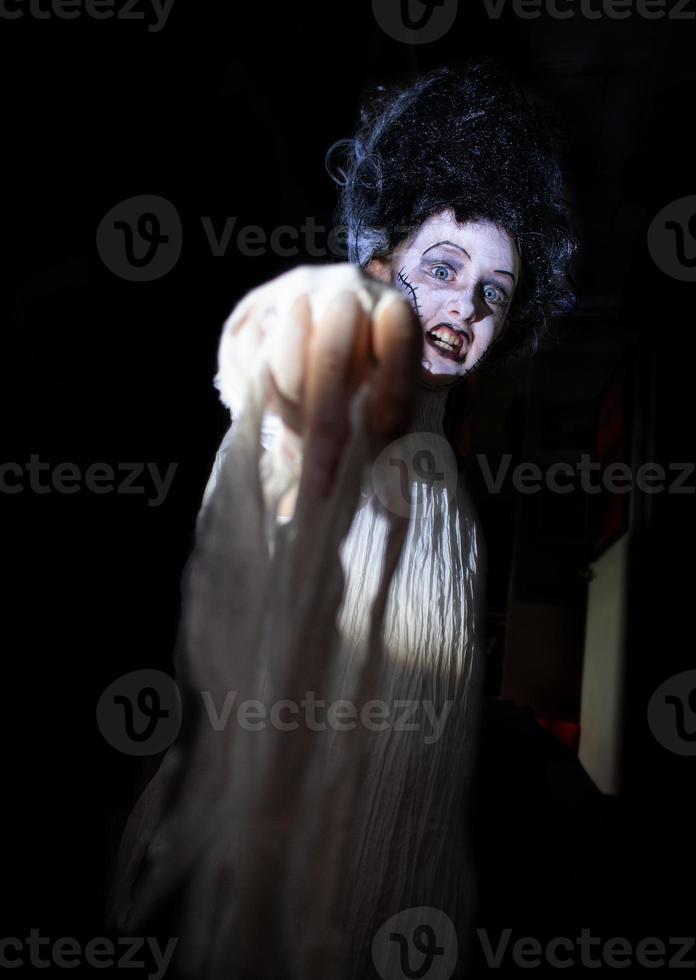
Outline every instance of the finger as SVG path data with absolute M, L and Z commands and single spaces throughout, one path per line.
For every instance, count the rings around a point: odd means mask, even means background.
M 260 355 L 263 335 L 253 306 L 247 306 L 243 314 L 237 311 L 225 322 L 218 349 L 218 368 L 215 382 L 224 403 L 236 413 L 240 410 L 244 400 L 248 379 Z
M 300 434 L 302 426 L 302 407 L 305 396 L 305 380 L 307 371 L 308 351 L 312 325 L 311 305 L 308 295 L 302 295 L 291 306 L 283 322 L 278 325 L 269 341 L 270 345 L 268 360 L 272 385 L 272 406 L 281 416 L 286 424 L 296 432 Z
M 363 304 L 359 303 L 360 309 L 358 317 L 357 329 L 348 367 L 348 386 L 351 393 L 367 378 L 373 361 L 371 333 L 371 318 Z
M 313 492 L 320 496 L 328 494 L 349 428 L 348 417 L 350 401 L 349 373 L 353 359 L 353 353 L 363 322 L 367 320 L 367 314 L 355 294 L 345 291 L 338 294 L 330 303 L 316 325 L 310 341 L 306 405 L 306 436 L 305 445 L 307 478 L 311 481 Z
M 399 295 L 390 293 L 382 298 L 373 313 L 372 336 L 373 351 L 377 361 L 366 408 L 368 424 L 376 449 L 380 449 L 390 441 L 401 436 L 408 426 L 412 414 L 420 369 L 423 342 L 420 324 L 408 302 Z

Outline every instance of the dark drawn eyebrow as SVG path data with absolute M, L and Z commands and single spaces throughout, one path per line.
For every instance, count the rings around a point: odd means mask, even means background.
M 468 252 L 461 246 L 448 240 L 444 240 L 436 243 L 431 246 L 423 252 L 423 256 L 427 254 L 427 252 L 442 245 L 448 245 L 459 250 L 469 259 L 471 258 Z
M 468 252 L 461 246 L 448 240 L 444 240 L 434 244 L 424 251 L 422 254 L 424 256 L 431 250 L 443 245 L 447 245 L 459 250 L 470 260 L 472 260 Z M 512 272 L 505 270 L 494 270 L 495 273 L 508 276 L 514 284 L 516 278 Z
M 504 270 L 494 270 L 497 274 L 504 275 L 510 277 L 513 283 L 515 282 L 515 278 L 514 274 L 508 271 Z

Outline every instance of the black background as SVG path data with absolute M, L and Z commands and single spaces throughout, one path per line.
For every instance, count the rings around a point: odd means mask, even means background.
M 495 54 L 557 109 L 569 129 L 569 186 L 585 251 L 576 272 L 585 306 L 610 298 L 620 307 L 647 361 L 655 366 L 654 403 L 648 411 L 658 460 L 693 460 L 693 285 L 668 278 L 650 261 L 645 232 L 657 209 L 695 190 L 692 147 L 695 21 L 568 18 L 488 18 L 482 2 L 461 2 L 455 26 L 434 45 L 405 45 L 388 38 L 376 23 L 369 4 L 220 4 L 175 0 L 169 21 L 159 34 L 147 31 L 147 21 L 0 19 L 2 89 L 3 393 L 5 404 L 2 458 L 24 464 L 33 452 L 49 464 L 136 461 L 178 464 L 172 488 L 163 505 L 149 508 L 143 496 L 23 493 L 2 496 L 5 583 L 2 702 L 3 735 L 2 936 L 23 936 L 34 926 L 51 938 L 104 936 L 103 897 L 115 840 L 144 775 L 136 762 L 107 745 L 95 724 L 95 704 L 113 678 L 146 665 L 170 670 L 178 617 L 180 580 L 202 491 L 228 417 L 211 386 L 222 319 L 246 290 L 307 257 L 212 255 L 200 218 L 209 215 L 219 230 L 227 216 L 270 230 L 279 225 L 330 224 L 336 193 L 323 165 L 327 147 L 353 130 L 359 101 L 369 86 L 472 55 Z M 645 704 L 661 679 L 692 665 L 693 496 L 659 501 L 639 543 L 632 605 L 625 794 L 612 828 L 598 835 L 598 877 L 589 890 L 604 911 L 603 935 L 694 935 L 690 791 L 694 760 L 672 755 L 656 744 L 645 724 Z M 158 194 L 172 201 L 183 220 L 183 251 L 175 270 L 155 282 L 135 283 L 118 278 L 102 263 L 94 241 L 98 223 L 115 203 L 138 194 Z M 540 837 L 519 832 L 518 849 L 541 846 Z M 490 870 L 504 891 L 506 869 L 491 859 Z

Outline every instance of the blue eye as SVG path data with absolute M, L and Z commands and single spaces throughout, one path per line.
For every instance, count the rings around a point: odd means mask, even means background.
M 492 285 L 488 285 L 484 287 L 484 297 L 487 302 L 498 303 L 503 302 L 504 298 L 505 298 L 497 287 Z
M 449 267 L 445 265 L 436 265 L 432 267 L 431 274 L 437 279 L 441 281 L 448 281 L 450 277 L 450 273 L 451 271 Z

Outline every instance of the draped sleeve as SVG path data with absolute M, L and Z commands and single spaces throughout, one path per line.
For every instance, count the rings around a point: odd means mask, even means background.
M 140 912 L 151 913 L 177 896 L 179 970 L 197 980 L 238 977 L 319 976 L 340 980 L 396 975 L 401 952 L 382 925 L 423 908 L 451 925 L 450 958 L 428 976 L 448 978 L 451 961 L 465 963 L 474 897 L 466 815 L 476 737 L 483 645 L 484 554 L 476 513 L 442 429 L 447 390 L 422 385 L 410 431 L 373 461 L 369 456 L 364 424 L 365 388 L 356 392 L 351 409 L 351 432 L 330 497 L 309 507 L 303 493 L 301 458 L 280 451 L 278 420 L 265 409 L 269 374 L 260 367 L 220 446 L 198 517 L 195 548 L 186 570 L 177 674 L 189 720 L 163 768 L 172 774 L 138 888 Z M 292 520 L 278 521 L 277 500 L 294 484 L 300 487 Z

